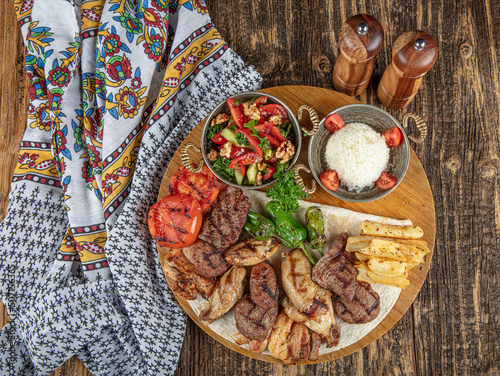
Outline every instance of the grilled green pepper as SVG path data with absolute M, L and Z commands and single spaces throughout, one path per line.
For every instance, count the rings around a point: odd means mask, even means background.
M 315 206 L 311 206 L 306 210 L 305 219 L 306 223 L 306 227 L 308 234 L 308 239 L 310 248 L 319 250 L 322 256 L 322 247 L 326 240 L 324 229 L 324 220 L 321 209 Z
M 265 208 L 274 223 L 276 235 L 281 242 L 286 246 L 293 249 L 298 247 L 302 248 L 313 265 L 315 265 L 314 260 L 305 246 L 303 242 L 307 237 L 307 229 L 297 223 L 291 214 L 287 214 L 281 210 L 281 205 L 275 201 L 270 201 Z
M 253 237 L 261 241 L 265 241 L 275 235 L 275 227 L 273 222 L 267 218 L 257 213 L 249 212 L 247 216 L 247 219 L 243 227 L 246 232 Z

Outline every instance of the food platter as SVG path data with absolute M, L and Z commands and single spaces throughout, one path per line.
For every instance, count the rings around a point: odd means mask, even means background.
M 435 215 L 432 194 L 426 175 L 415 153 L 411 150 L 410 162 L 406 176 L 399 186 L 387 196 L 375 201 L 363 203 L 346 202 L 336 199 L 320 188 L 312 195 L 309 201 L 365 213 L 398 219 L 409 219 L 423 229 L 424 233 L 423 239 L 427 242 L 430 252 L 423 263 L 412 269 L 409 277 L 411 284 L 401 292 L 393 308 L 374 330 L 358 341 L 346 347 L 320 356 L 316 362 L 298 360 L 297 364 L 304 364 L 325 362 L 346 356 L 370 344 L 390 329 L 402 316 L 410 306 L 417 295 L 426 277 L 431 261 L 435 237 Z M 331 90 L 305 86 L 283 86 L 264 89 L 260 91 L 279 97 L 295 114 L 301 105 L 306 104 L 315 108 L 321 118 L 338 107 L 359 102 L 352 98 Z M 249 357 L 273 363 L 283 363 L 279 360 L 267 354 L 257 354 L 237 345 L 216 333 L 201 321 L 186 299 L 176 294 L 180 305 L 199 327 L 212 337 L 227 347 Z M 158 198 L 162 198 L 169 193 L 168 188 L 168 182 L 170 178 L 182 164 L 180 150 L 185 143 L 192 142 L 199 145 L 203 123 L 202 121 L 188 136 L 175 154 L 167 168 L 163 179 Z M 302 143 L 298 163 L 307 164 L 307 155 L 308 141 Z M 158 249 L 161 261 L 166 250 L 159 245 Z M 309 181 L 314 178 L 309 174 L 303 174 L 304 181 Z M 191 160 L 197 160 L 201 157 L 193 152 Z M 307 126 L 307 119 L 301 121 L 301 125 Z M 172 288 L 172 282 L 167 277 L 167 281 Z

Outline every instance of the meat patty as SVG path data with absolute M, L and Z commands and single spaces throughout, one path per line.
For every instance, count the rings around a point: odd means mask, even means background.
M 340 318 L 346 322 L 352 324 L 360 324 L 370 322 L 378 316 L 380 309 L 380 297 L 372 288 L 370 284 L 363 282 L 358 282 L 352 301 L 347 301 L 345 297 L 336 296 L 333 301 L 333 306 L 335 311 Z
M 357 284 L 356 278 L 357 271 L 350 260 L 350 256 L 344 250 L 346 243 L 348 234 L 343 234 L 332 247 L 317 263 L 312 270 L 312 280 L 320 286 L 335 293 L 340 296 L 344 297 L 347 301 L 351 301 L 354 295 Z
M 265 310 L 256 305 L 251 299 L 249 294 L 245 294 L 238 302 L 235 307 L 235 316 L 236 326 L 239 332 L 243 334 L 247 339 L 261 341 L 267 338 L 272 328 L 278 313 L 278 303 L 276 302 L 271 309 Z
M 218 197 L 206 213 L 198 238 L 212 245 L 219 250 L 224 251 L 229 247 L 237 242 L 247 217 L 251 205 L 241 189 L 230 186 L 220 193 Z
M 230 268 L 230 264 L 225 259 L 225 253 L 217 249 L 210 244 L 202 240 L 198 239 L 193 245 L 183 248 L 182 251 L 186 257 L 193 265 L 196 272 L 201 275 L 207 278 L 215 278 L 225 273 Z
M 250 295 L 253 302 L 263 309 L 267 310 L 272 308 L 276 303 L 278 301 L 279 289 L 278 283 L 274 269 L 269 262 L 262 262 L 253 266 L 252 269 L 250 279 Z

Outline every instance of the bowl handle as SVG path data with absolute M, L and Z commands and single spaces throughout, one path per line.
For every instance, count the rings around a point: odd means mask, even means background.
M 417 129 L 418 129 L 420 133 L 419 137 L 416 137 L 412 135 L 408 135 L 408 138 L 413 141 L 419 143 L 423 142 L 426 137 L 427 133 L 427 127 L 425 123 L 421 118 L 421 117 L 414 113 L 410 112 L 404 115 L 403 120 L 403 126 L 406 131 L 407 128 L 409 119 L 413 119 L 415 121 Z
M 302 164 L 295 164 L 293 168 L 291 169 L 294 171 L 295 175 L 294 180 L 300 187 L 305 193 L 311 194 L 315 192 L 317 187 L 316 182 L 312 179 L 310 187 L 307 187 L 299 173 L 302 169 L 303 170 L 307 173 L 311 172 L 309 168 Z
M 308 130 L 308 129 L 304 127 L 300 127 L 306 136 L 312 136 L 316 134 L 319 129 L 319 123 L 320 123 L 318 115 L 315 109 L 312 107 L 308 105 L 302 105 L 298 110 L 298 120 L 300 121 L 302 118 L 302 114 L 304 110 L 309 112 L 310 119 L 313 125 L 313 126 L 312 130 Z
M 188 153 L 188 149 L 191 147 L 195 149 L 197 152 L 201 153 L 201 149 L 198 147 L 192 142 L 187 142 L 186 144 L 181 147 L 181 160 L 183 164 L 189 171 L 194 173 L 198 173 L 202 170 L 204 163 L 203 159 L 200 159 L 198 163 L 198 167 L 193 167 L 190 160 Z

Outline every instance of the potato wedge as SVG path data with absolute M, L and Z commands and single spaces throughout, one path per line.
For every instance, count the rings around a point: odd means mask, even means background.
M 419 227 L 414 225 L 402 226 L 395 225 L 391 225 L 369 221 L 363 221 L 362 224 L 362 231 L 364 235 L 391 237 L 407 239 L 420 239 L 423 235 L 423 230 Z
M 350 236 L 347 241 L 347 245 L 355 246 L 356 244 L 360 245 L 364 243 L 368 243 L 375 239 L 389 240 L 392 241 L 407 245 L 412 245 L 418 248 L 427 253 L 430 252 L 426 241 L 419 239 L 405 239 L 390 237 L 381 237 L 366 235 L 362 235 L 360 236 Z M 363 248 L 362 246 L 358 248 Z

